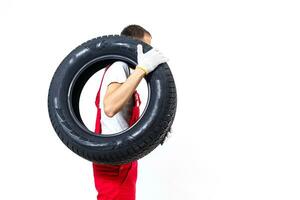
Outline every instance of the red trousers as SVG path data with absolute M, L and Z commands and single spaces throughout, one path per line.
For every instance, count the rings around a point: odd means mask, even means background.
M 119 165 L 115 165 L 99 164 L 93 163 L 93 169 L 95 186 L 97 191 L 98 191 L 97 200 L 135 200 L 136 187 L 137 175 L 138 161 L 134 161 L 126 164 Z

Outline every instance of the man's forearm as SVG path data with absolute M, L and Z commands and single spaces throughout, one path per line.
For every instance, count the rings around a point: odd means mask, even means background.
M 119 85 L 114 85 L 115 88 L 111 88 L 109 92 L 105 95 L 104 100 L 104 106 L 105 112 L 108 116 L 112 117 L 113 116 L 122 109 L 122 108 L 128 101 L 132 96 L 134 91 L 135 91 L 140 82 L 143 78 L 145 76 L 145 72 L 141 69 L 140 68 L 136 68 L 133 73 L 129 76 L 125 82 Z

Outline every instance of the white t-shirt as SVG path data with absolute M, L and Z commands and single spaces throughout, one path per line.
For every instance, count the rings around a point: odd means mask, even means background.
M 104 98 L 107 88 L 110 83 L 115 82 L 121 83 L 125 82 L 130 75 L 130 69 L 126 63 L 121 61 L 116 61 L 109 67 L 104 76 L 103 81 L 101 88 L 100 97 L 101 118 L 102 132 L 101 134 L 111 134 L 115 133 L 120 132 L 128 128 L 129 126 L 128 122 L 131 116 L 132 109 L 134 105 L 134 99 L 132 98 L 125 104 L 121 110 L 112 117 L 111 118 L 106 115 L 104 111 L 104 107 L 103 102 Z

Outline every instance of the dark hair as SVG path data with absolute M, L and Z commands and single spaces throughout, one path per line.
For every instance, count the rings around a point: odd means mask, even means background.
M 132 37 L 134 38 L 141 39 L 144 37 L 145 33 L 151 36 L 151 34 L 147 30 L 142 27 L 138 25 L 130 25 L 126 27 L 122 30 L 121 35 Z

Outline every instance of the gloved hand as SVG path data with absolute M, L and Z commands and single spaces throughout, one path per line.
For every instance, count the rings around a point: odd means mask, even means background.
M 161 52 L 154 48 L 144 54 L 143 51 L 143 46 L 140 44 L 138 44 L 137 47 L 137 58 L 138 64 L 136 67 L 136 68 L 140 68 L 146 72 L 146 75 L 153 71 L 159 64 L 163 63 L 168 61 L 168 57 L 167 59 Z

